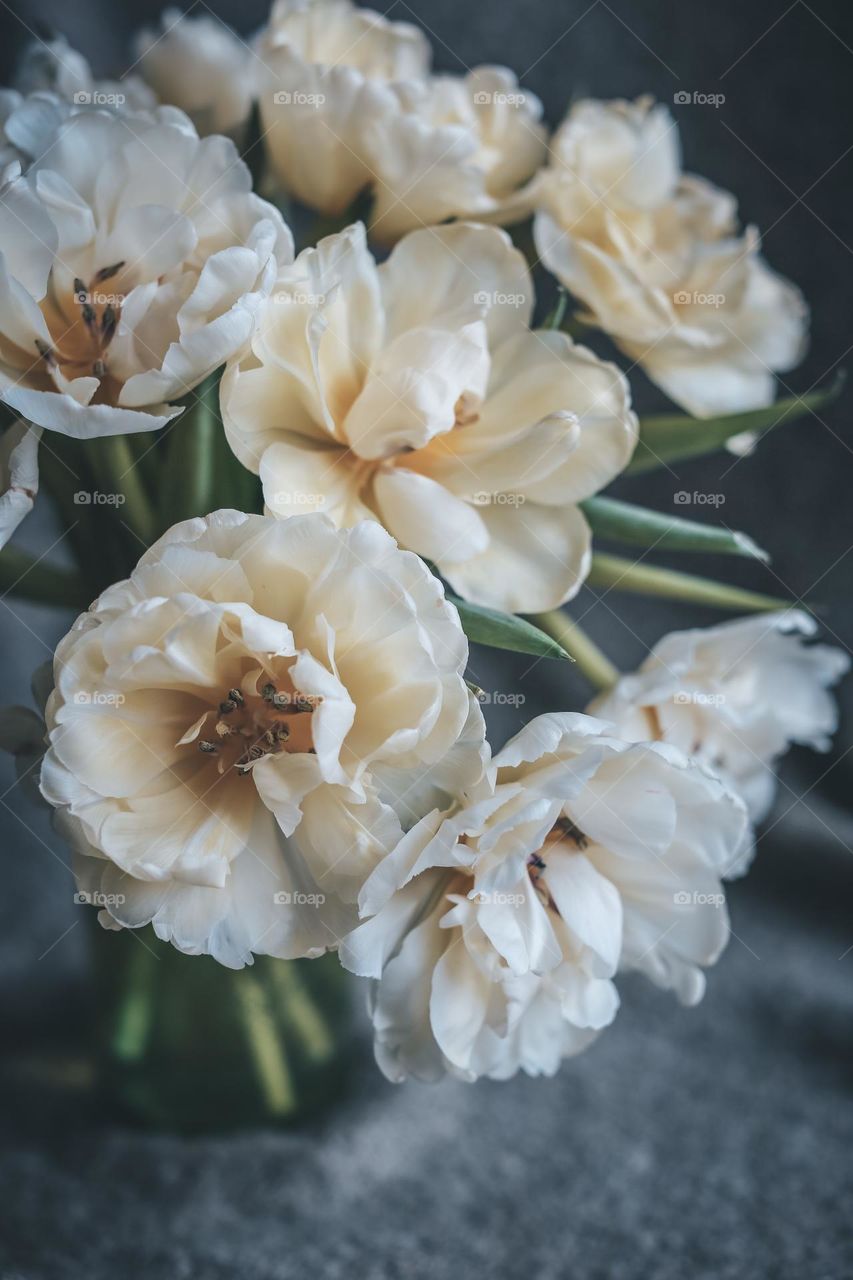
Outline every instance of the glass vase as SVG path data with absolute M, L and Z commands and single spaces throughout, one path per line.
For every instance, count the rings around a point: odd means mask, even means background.
M 350 1051 L 350 981 L 332 954 L 313 960 L 284 961 L 261 956 L 243 970 L 229 970 L 207 956 L 187 956 L 157 939 L 151 930 L 108 932 L 95 925 L 92 938 L 98 1089 L 103 1100 L 123 1118 L 151 1127 L 181 1132 L 213 1132 L 241 1127 L 294 1123 L 333 1103 L 345 1087 Z

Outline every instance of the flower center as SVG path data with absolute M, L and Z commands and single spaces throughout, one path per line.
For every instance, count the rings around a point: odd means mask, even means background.
M 314 753 L 311 718 L 321 699 L 299 693 L 292 687 L 285 689 L 265 679 L 254 692 L 235 687 L 227 689 L 217 707 L 206 712 L 185 734 L 178 745 L 187 745 L 194 741 L 200 753 L 216 758 L 217 771 L 220 775 L 233 768 L 241 777 L 250 773 L 254 764 L 268 755 L 282 753 Z
M 51 376 L 59 372 L 66 380 L 91 374 L 103 382 L 109 378 L 108 352 L 118 326 L 125 294 L 109 290 L 106 286 L 123 270 L 125 263 L 121 261 L 97 270 L 88 283 L 75 276 L 73 283 L 73 292 L 59 296 L 52 276 L 50 291 L 41 306 L 52 338 L 51 345 L 37 338 L 35 344 L 41 358 Z
M 561 815 L 546 836 L 541 850 L 529 855 L 527 859 L 528 875 L 533 888 L 545 906 L 559 914 L 547 884 L 542 878 L 543 873 L 547 868 L 547 863 L 542 855 L 549 847 L 571 840 L 579 851 L 585 850 L 589 844 L 589 837 L 566 815 Z

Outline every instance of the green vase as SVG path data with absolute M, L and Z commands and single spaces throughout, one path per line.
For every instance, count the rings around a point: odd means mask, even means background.
M 240 971 L 229 970 L 207 956 L 190 957 L 159 941 L 151 930 L 108 932 L 97 926 L 92 939 L 96 1010 L 97 1081 L 102 1099 L 122 1117 L 155 1128 L 184 1132 L 212 1132 L 248 1126 L 294 1123 L 333 1103 L 344 1092 L 350 1055 L 350 982 L 333 954 L 314 960 L 283 961 L 262 956 Z

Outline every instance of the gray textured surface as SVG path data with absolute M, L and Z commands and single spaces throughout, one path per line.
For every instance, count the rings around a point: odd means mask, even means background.
M 849 908 L 853 877 L 829 835 L 838 815 L 812 805 L 814 816 L 799 806 L 776 832 L 752 878 L 734 889 L 733 922 L 737 936 L 712 977 L 705 1003 L 689 1013 L 637 981 L 623 984 L 624 1006 L 615 1025 L 586 1056 L 567 1064 L 556 1080 L 393 1087 L 379 1079 L 362 1045 L 352 1093 L 321 1123 L 295 1133 L 256 1132 L 221 1140 L 184 1140 L 108 1127 L 43 1089 L 28 1089 L 3 1122 L 0 1186 L 3 1280 L 62 1280 L 106 1276 L 260 1280 L 319 1277 L 323 1280 L 448 1280 L 476 1276 L 601 1280 L 846 1280 L 853 1272 L 850 1151 L 853 1144 L 853 929 Z M 73 1021 L 76 999 L 75 944 L 70 936 L 36 965 L 44 979 L 5 996 L 7 1029 L 27 1031 L 50 1015 Z M 31 887 L 47 884 L 58 903 L 60 878 L 42 866 Z M 26 932 L 32 952 L 48 932 L 43 920 Z
M 380 1080 L 363 1046 L 352 1092 L 321 1127 L 192 1142 L 113 1129 L 57 1094 L 28 1065 L 54 1047 L 75 1043 L 87 1004 L 82 931 L 48 826 L 23 801 L 5 761 L 0 762 L 0 1030 L 3 1040 L 0 1176 L 0 1276 L 5 1280 L 73 1280 L 115 1276 L 210 1280 L 439 1280 L 464 1277 L 613 1280 L 847 1280 L 853 1273 L 850 1214 L 853 1135 L 853 972 L 849 796 L 852 773 L 844 739 L 834 758 L 797 758 L 767 834 L 753 875 L 733 890 L 734 938 L 699 1009 L 687 1012 L 638 983 L 624 984 L 625 1004 L 614 1028 L 554 1081 L 392 1088 Z M 647 89 L 668 100 L 680 87 L 727 94 L 724 108 L 684 108 L 679 115 L 689 165 L 739 192 L 745 217 L 765 229 L 770 261 L 801 282 L 815 310 L 813 352 L 788 384 L 802 391 L 845 358 L 851 343 L 850 96 L 853 20 L 849 4 L 815 0 L 720 1 L 578 0 L 463 7 L 455 0 L 378 5 L 430 26 L 441 66 L 455 71 L 484 60 L 508 61 L 542 97 L 553 122 L 571 93 L 634 94 Z M 770 439 L 753 461 L 707 460 L 623 489 L 668 510 L 675 489 L 696 487 L 726 494 L 724 519 L 771 545 L 778 581 L 744 570 L 750 585 L 815 593 L 833 607 L 826 622 L 841 637 L 850 636 L 850 397 L 830 414 Z M 497 667 L 474 655 L 474 678 L 528 699 L 492 718 L 496 743 L 540 710 L 577 705 L 582 691 L 565 672 L 519 659 Z M 19 10 L 65 27 L 106 70 L 119 65 L 121 32 L 160 6 L 90 0 L 41 0 Z M 30 671 L 64 629 L 62 620 L 41 609 L 0 607 L 3 701 L 21 699 Z M 587 622 L 610 651 L 632 666 L 662 629 L 696 619 L 693 611 L 644 606 L 611 597 L 595 605 Z M 263 0 L 213 6 L 249 30 L 263 17 Z M 26 536 L 43 549 L 53 537 L 42 520 Z M 721 574 L 732 566 L 702 558 L 696 569 Z M 4 34 L 21 31 L 3 8 Z

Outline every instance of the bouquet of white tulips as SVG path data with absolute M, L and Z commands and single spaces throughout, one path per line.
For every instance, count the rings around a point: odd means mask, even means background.
M 654 101 L 576 101 L 550 136 L 538 100 L 505 67 L 481 66 L 464 77 L 432 74 L 425 34 L 342 0 L 276 0 L 265 28 L 246 42 L 212 18 L 165 13 L 161 29 L 137 36 L 133 75 L 103 83 L 63 37 L 32 45 L 0 102 L 3 172 L 0 199 L 1 588 L 80 613 L 35 685 L 40 709 L 8 709 L 2 739 L 37 785 L 72 853 L 78 896 L 106 930 L 98 951 L 119 988 L 111 1048 L 143 1074 L 163 999 L 209 1053 L 212 977 L 227 973 L 270 1113 L 294 1111 L 294 1043 L 307 1045 L 308 1076 L 331 1058 L 339 1014 L 330 967 L 366 977 L 377 1061 L 389 1079 L 552 1074 L 616 1018 L 619 974 L 635 970 L 692 1005 L 729 937 L 724 883 L 749 867 L 753 830 L 773 801 L 775 764 L 793 741 L 826 750 L 837 719 L 830 688 L 848 668 L 843 652 L 811 641 L 817 624 L 783 599 L 653 564 L 648 552 L 713 552 L 751 558 L 759 575 L 766 555 L 747 534 L 600 496 L 614 479 L 727 447 L 746 454 L 766 431 L 832 399 L 835 386 L 777 400 L 776 374 L 794 368 L 804 351 L 808 312 L 799 291 L 764 262 L 754 228 L 739 229 L 734 197 L 682 169 L 676 120 Z M 622 674 L 563 610 L 584 584 L 730 609 L 745 617 L 663 637 L 637 672 Z M 469 641 L 553 661 L 555 674 L 576 663 L 580 705 L 535 718 L 493 755 L 478 690 L 466 677 Z M 43 488 L 53 503 L 74 567 L 26 554 L 16 532 Z M 676 407 L 638 421 L 628 378 L 638 365 Z M 149 960 L 182 953 L 165 995 Z

